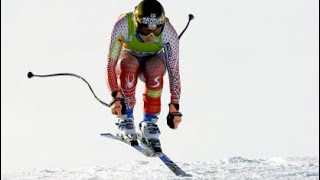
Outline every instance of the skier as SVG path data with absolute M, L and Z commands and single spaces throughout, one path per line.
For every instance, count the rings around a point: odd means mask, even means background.
M 171 101 L 169 105 L 169 112 L 167 118 L 167 123 L 171 129 L 176 129 L 181 121 L 182 114 L 179 111 L 179 102 L 181 89 L 179 67 L 179 37 L 166 16 L 163 6 L 156 0 L 142 0 L 135 8 L 133 12 L 126 13 L 121 15 L 115 24 L 112 34 L 108 57 L 107 74 L 107 83 L 112 96 L 116 101 L 111 108 L 113 114 L 119 118 L 118 123 L 119 134 L 124 138 L 128 138 L 132 142 L 137 140 L 137 136 L 139 135 L 144 142 L 156 151 L 161 151 L 161 147 L 159 139 L 160 131 L 157 125 L 158 117 L 161 110 L 161 97 L 163 86 L 163 78 L 167 69 L 169 78 L 171 97 Z M 134 123 L 133 110 L 136 102 L 135 93 L 138 78 L 145 83 L 145 91 L 143 95 L 144 109 L 144 117 L 139 126 L 139 134 L 137 135 Z

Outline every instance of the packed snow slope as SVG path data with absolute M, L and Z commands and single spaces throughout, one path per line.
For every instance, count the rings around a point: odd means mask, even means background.
M 319 157 L 302 157 L 280 158 L 256 159 L 250 159 L 242 157 L 232 157 L 221 160 L 211 161 L 187 162 L 176 162 L 180 167 L 193 176 L 192 178 L 185 178 L 177 177 L 164 165 L 156 159 L 153 159 L 149 161 L 136 161 L 125 164 L 109 165 L 104 165 L 93 167 L 86 167 L 75 169 L 38 169 L 20 172 L 1 172 L 1 180 L 31 180 L 35 179 L 52 180 L 60 179 L 91 180 L 149 180 L 172 179 L 203 179 L 226 180 L 234 180 L 238 179 L 243 180 L 254 180 L 258 179 L 271 180 L 305 180 L 315 180 L 319 179 Z

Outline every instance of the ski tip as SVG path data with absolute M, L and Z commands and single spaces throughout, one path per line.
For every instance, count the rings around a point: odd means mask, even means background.
M 191 174 L 183 173 L 185 174 L 180 175 L 180 177 L 192 177 L 192 175 Z

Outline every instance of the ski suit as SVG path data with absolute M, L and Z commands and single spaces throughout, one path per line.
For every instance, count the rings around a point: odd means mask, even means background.
M 179 37 L 167 18 L 162 33 L 158 36 L 155 37 L 154 42 L 148 43 L 142 42 L 136 32 L 136 28 L 133 17 L 133 12 L 121 15 L 115 24 L 112 34 L 108 57 L 107 70 L 107 82 L 110 92 L 114 92 L 119 91 L 124 98 L 124 102 L 126 110 L 132 111 L 136 102 L 135 93 L 138 78 L 140 77 L 145 83 L 145 91 L 143 95 L 144 107 L 144 114 L 159 114 L 161 109 L 161 97 L 163 86 L 163 78 L 167 69 L 170 85 L 171 103 L 179 104 L 181 89 L 179 67 Z

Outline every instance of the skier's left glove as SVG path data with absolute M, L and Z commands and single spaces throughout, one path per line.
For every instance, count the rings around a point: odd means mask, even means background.
M 179 104 L 174 104 L 170 103 L 169 106 L 169 112 L 167 116 L 167 125 L 172 129 L 177 129 L 178 127 L 178 126 L 182 120 L 182 118 L 181 120 L 182 114 L 183 113 L 179 112 Z

